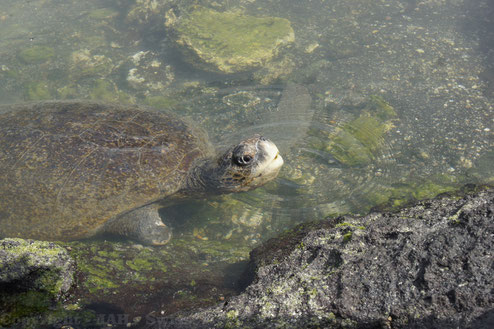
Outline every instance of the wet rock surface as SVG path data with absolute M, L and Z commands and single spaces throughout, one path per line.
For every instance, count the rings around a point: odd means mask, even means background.
M 373 213 L 364 217 L 343 217 L 314 224 L 302 225 L 278 238 L 271 240 L 250 254 L 255 268 L 255 279 L 241 295 L 232 298 L 217 306 L 173 318 L 147 317 L 147 322 L 156 328 L 222 328 L 227 327 L 260 328 L 268 327 L 299 328 L 320 327 L 339 328 L 490 328 L 494 323 L 494 277 L 492 251 L 494 240 L 494 188 L 461 197 L 443 197 L 421 202 L 395 213 Z
M 54 286 L 50 290 L 57 295 L 68 291 L 73 282 L 74 266 L 73 262 L 65 249 L 53 243 L 41 241 L 14 239 L 9 239 L 0 240 L 0 285 L 11 284 L 22 281 L 24 286 L 30 285 L 35 289 L 47 289 L 47 283 L 54 282 Z M 47 280 L 36 281 L 34 277 L 41 277 L 46 274 L 53 279 Z
M 39 312 L 45 312 L 61 297 L 67 292 L 74 282 L 75 265 L 65 249 L 53 243 L 40 241 L 17 239 L 2 239 L 0 243 L 0 327 L 11 325 L 17 318 Z
M 294 42 L 295 36 L 288 19 L 273 17 L 257 17 L 231 12 L 218 12 L 204 7 L 196 7 L 185 17 L 178 19 L 170 11 L 167 16 L 167 26 L 175 30 L 177 44 L 184 47 L 202 61 L 210 66 L 203 67 L 207 70 L 210 69 L 224 73 L 233 73 L 243 71 L 261 66 L 277 55 L 281 47 Z M 190 63 L 197 64 L 195 59 Z

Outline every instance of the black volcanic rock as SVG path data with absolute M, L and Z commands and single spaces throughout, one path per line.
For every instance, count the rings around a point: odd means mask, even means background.
M 148 327 L 186 328 L 393 328 L 494 328 L 494 188 L 459 198 L 445 197 L 424 201 L 396 213 L 373 213 L 364 217 L 342 217 L 335 220 L 301 226 L 271 241 L 252 252 L 252 261 L 255 267 L 255 279 L 243 293 L 216 306 L 187 314 L 179 314 L 172 318 L 149 317 L 145 319 Z

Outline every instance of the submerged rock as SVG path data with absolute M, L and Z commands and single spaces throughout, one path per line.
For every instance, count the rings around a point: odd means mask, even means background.
M 253 251 L 251 257 L 256 269 L 256 279 L 243 293 L 219 305 L 187 315 L 182 314 L 172 318 L 148 318 L 148 323 L 164 323 L 174 328 L 219 328 L 227 327 L 260 328 L 268 327 L 299 328 L 320 327 L 345 328 L 487 328 L 492 325 L 494 301 L 494 277 L 492 251 L 494 240 L 494 188 L 461 198 L 440 198 L 422 202 L 396 213 L 376 213 L 363 217 L 341 217 L 335 220 L 303 225 Z
M 160 313 L 169 314 L 194 307 L 214 305 L 220 296 L 228 296 L 237 292 L 236 287 L 225 282 L 234 281 L 233 277 L 240 274 L 247 263 L 249 248 L 230 241 L 204 240 L 189 235 L 183 238 L 178 234 L 166 246 L 154 247 L 144 246 L 128 242 L 108 241 L 77 241 L 58 243 L 70 249 L 70 254 L 76 262 L 78 274 L 77 286 L 71 294 L 71 300 L 75 300 L 83 307 L 97 303 L 102 303 L 132 317 L 149 313 L 156 305 L 160 305 Z M 106 313 L 106 309 L 97 309 L 101 313 Z
M 5 239 L 0 241 L 0 326 L 9 325 L 24 316 L 29 316 L 41 312 L 45 312 L 72 286 L 75 268 L 73 261 L 64 248 L 50 242 L 16 239 Z
M 380 97 L 374 95 L 370 100 L 366 109 L 362 111 L 358 117 L 336 129 L 329 136 L 329 141 L 326 147 L 326 151 L 330 153 L 333 157 L 341 163 L 348 166 L 360 166 L 370 163 L 382 145 L 385 135 L 393 126 L 393 121 L 396 117 L 396 113 L 392 107 Z
M 130 86 L 137 90 L 138 90 L 147 94 L 154 91 L 162 93 L 165 92 L 166 88 L 174 81 L 174 73 L 171 66 L 163 64 L 159 55 L 151 51 L 140 51 L 129 57 L 133 67 L 128 72 L 126 79 Z
M 218 12 L 204 7 L 196 6 L 188 13 L 177 19 L 171 11 L 167 16 L 167 26 L 173 30 L 177 44 L 194 57 L 193 64 L 197 66 L 197 57 L 202 63 L 201 68 L 224 73 L 234 73 L 261 67 L 277 56 L 281 48 L 293 42 L 295 38 L 293 30 L 290 23 L 287 19 L 275 17 L 256 17 L 234 12 Z
M 72 52 L 71 57 L 70 74 L 72 79 L 75 80 L 83 78 L 93 77 L 97 77 L 102 78 L 107 77 L 111 73 L 114 68 L 114 65 L 111 59 L 104 55 L 98 54 L 92 54 L 90 50 L 86 49 L 82 49 Z
M 56 296 L 66 292 L 72 284 L 74 269 L 74 265 L 72 260 L 65 249 L 53 243 L 42 241 L 26 240 L 15 238 L 8 238 L 0 241 L 0 284 L 11 284 L 23 281 L 22 283 L 24 287 L 29 285 L 32 289 L 41 290 L 45 290 Z M 24 282 L 26 278 L 31 278 Z
M 38 45 L 39 46 L 33 46 L 29 48 L 24 49 L 20 51 L 19 56 L 22 61 L 27 64 L 39 64 L 47 61 L 55 55 L 54 49 L 50 47 Z
M 47 83 L 42 81 L 35 81 L 31 82 L 26 85 L 25 96 L 26 100 L 32 101 L 39 100 L 47 100 L 52 98 L 52 93 Z

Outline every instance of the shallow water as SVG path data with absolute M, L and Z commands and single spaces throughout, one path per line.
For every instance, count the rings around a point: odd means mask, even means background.
M 118 306 L 119 312 L 140 316 L 155 312 L 166 314 L 188 307 L 210 303 L 237 292 L 240 286 L 233 284 L 241 271 L 232 276 L 230 267 L 248 260 L 249 249 L 299 223 L 347 213 L 363 214 L 378 206 L 398 207 L 412 200 L 432 197 L 470 183 L 492 183 L 494 175 L 493 157 L 494 67 L 494 6 L 487 0 L 373 1 L 285 1 L 241 0 L 224 2 L 201 1 L 202 5 L 219 11 L 236 10 L 249 15 L 282 17 L 290 20 L 296 42 L 280 52 L 273 65 L 233 74 L 211 73 L 190 65 L 177 48 L 164 25 L 164 16 L 171 8 L 178 14 L 185 12 L 193 1 L 115 1 L 3 0 L 0 4 L 0 104 L 49 99 L 92 99 L 107 102 L 133 103 L 167 109 L 195 121 L 207 131 L 214 145 L 223 150 L 245 136 L 261 133 L 278 144 L 286 163 L 277 179 L 256 191 L 182 203 L 161 212 L 175 224 L 175 243 L 158 250 L 168 256 L 180 248 L 181 260 L 166 258 L 167 266 L 179 267 L 181 271 L 152 273 L 159 284 L 140 283 L 139 288 L 127 288 L 125 284 L 80 292 L 85 298 L 80 305 L 95 302 Z M 133 83 L 128 79 L 133 68 L 145 75 L 145 83 Z M 135 245 L 116 242 L 117 249 L 128 253 Z M 149 51 L 145 62 L 135 63 L 136 54 Z M 138 275 L 140 270 L 122 266 L 121 270 Z M 130 297 L 122 293 L 126 289 L 141 292 Z M 160 69 L 149 69 L 153 61 L 160 61 Z M 214 273 L 209 280 L 201 281 L 205 273 Z M 188 281 L 177 283 L 181 272 Z

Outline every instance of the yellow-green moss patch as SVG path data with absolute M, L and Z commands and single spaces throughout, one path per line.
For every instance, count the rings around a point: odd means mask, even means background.
M 236 12 L 220 12 L 206 8 L 197 6 L 178 20 L 169 19 L 169 25 L 175 30 L 177 43 L 192 53 L 214 70 L 226 73 L 233 73 L 259 67 L 274 58 L 278 53 L 281 47 L 294 41 L 294 33 L 290 23 L 287 19 L 274 17 L 257 17 L 246 15 Z
M 55 52 L 53 48 L 46 46 L 34 46 L 20 51 L 19 56 L 22 61 L 28 64 L 32 64 L 41 63 L 45 62 L 55 55 Z

